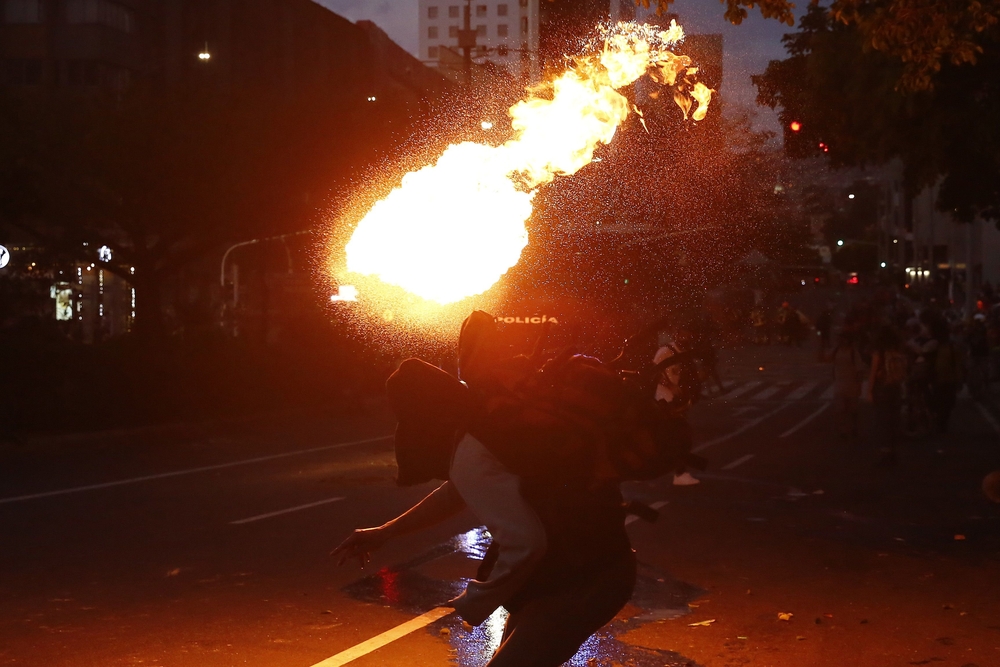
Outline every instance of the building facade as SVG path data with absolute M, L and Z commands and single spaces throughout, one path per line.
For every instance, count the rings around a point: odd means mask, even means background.
M 475 31 L 476 45 L 472 53 L 475 64 L 493 63 L 505 67 L 514 75 L 522 75 L 526 67 L 537 69 L 537 58 L 539 31 L 539 8 L 541 0 L 496 0 L 469 2 L 458 0 L 419 0 L 419 59 L 425 63 L 451 72 L 456 54 L 461 54 L 459 35 L 464 26 L 466 8 L 468 8 L 470 29 Z
M 345 171 L 365 163 L 366 156 L 390 141 L 451 86 L 446 79 L 391 41 L 381 29 L 369 22 L 353 23 L 310 0 L 0 0 L 0 98 L 34 98 L 44 103 L 100 96 L 114 105 L 132 88 L 150 89 L 166 99 L 175 91 L 206 90 L 230 106 L 259 101 L 281 105 L 280 118 L 299 128 L 327 130 L 329 125 L 352 129 L 338 134 L 342 142 L 317 148 Z M 11 266 L 0 270 L 0 281 L 14 275 L 48 283 L 43 291 L 53 299 L 45 309 L 77 338 L 89 342 L 127 332 L 143 314 L 144 292 L 133 289 L 127 267 L 113 274 L 109 266 L 140 242 L 117 229 L 101 229 L 97 236 L 115 246 L 115 259 L 104 260 L 95 246 L 76 251 L 77 262 L 45 262 L 46 243 L 0 225 L 0 244 L 31 247 L 30 252 L 13 254 Z M 219 261 L 226 246 L 205 253 L 203 269 L 175 273 L 167 286 L 164 309 L 170 315 L 188 309 L 193 298 L 208 311 L 235 306 L 235 288 L 228 292 L 219 285 Z M 271 297 L 254 300 L 253 285 L 266 285 L 276 270 L 255 268 L 248 254 L 230 257 L 230 272 L 244 268 L 241 298 L 245 310 L 273 328 L 279 323 L 272 312 L 290 291 L 292 267 L 279 266 L 283 274 Z M 289 178 L 288 194 L 299 211 L 321 205 L 328 181 Z M 295 263 L 296 278 L 308 283 L 306 263 Z M 233 243 L 243 242 L 250 233 L 235 225 Z M 57 229 L 71 228 L 67 221 L 40 221 Z M 281 142 L 287 137 L 280 125 L 269 139 Z M 82 230 L 76 236 L 92 241 Z M 31 256 L 34 267 L 23 264 Z
M 893 164 L 883 181 L 883 199 L 879 219 L 880 245 L 887 265 L 902 271 L 907 282 L 916 285 L 947 285 L 951 298 L 957 298 L 956 285 L 964 292 L 967 286 L 974 294 L 987 282 L 994 286 L 1000 285 L 1000 232 L 994 222 L 977 219 L 967 223 L 958 221 L 949 213 L 939 210 L 936 205 L 939 195 L 940 183 L 924 188 L 911 198 L 907 198 L 903 186 L 901 165 Z
M 90 88 L 124 89 L 135 75 L 142 71 L 151 56 L 152 35 L 155 31 L 156 0 L 1 0 L 2 12 L 0 16 L 0 58 L 2 62 L 1 85 L 40 90 L 60 89 L 78 92 Z

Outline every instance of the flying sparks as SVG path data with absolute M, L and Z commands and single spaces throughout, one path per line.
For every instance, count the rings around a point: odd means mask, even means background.
M 705 118 L 713 90 L 691 80 L 697 72 L 690 59 L 672 51 L 683 39 L 683 29 L 673 22 L 668 30 L 645 24 L 623 23 L 601 29 L 599 42 L 589 55 L 578 56 L 572 67 L 553 80 L 535 88 L 509 110 L 514 138 L 499 146 L 465 142 L 449 146 L 436 162 L 406 175 L 399 186 L 371 208 L 358 225 L 346 247 L 348 272 L 372 276 L 431 302 L 445 305 L 488 291 L 517 262 L 528 243 L 527 223 L 537 188 L 560 176 L 570 176 L 594 160 L 596 147 L 611 142 L 618 128 L 635 108 L 618 90 L 648 73 L 653 81 L 674 88 L 674 96 L 686 119 L 693 104 L 698 104 L 691 116 L 695 121 Z

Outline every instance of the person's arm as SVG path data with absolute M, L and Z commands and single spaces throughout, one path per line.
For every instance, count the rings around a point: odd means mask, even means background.
M 388 540 L 433 526 L 455 515 L 465 507 L 465 503 L 451 482 L 445 482 L 414 506 L 399 516 L 381 526 L 356 530 L 329 555 L 335 556 L 340 555 L 340 564 L 357 557 L 362 567 L 370 560 L 370 553 L 381 547 Z

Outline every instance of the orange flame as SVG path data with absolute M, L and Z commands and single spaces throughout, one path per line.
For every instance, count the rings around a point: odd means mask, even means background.
M 670 50 L 683 39 L 683 29 L 673 21 L 667 31 L 645 24 L 623 23 L 601 29 L 602 44 L 597 54 L 584 56 L 558 78 L 533 90 L 509 110 L 514 137 L 499 147 L 468 142 L 450 145 L 436 162 L 406 175 L 398 187 L 372 207 L 359 224 L 346 247 L 348 272 L 370 275 L 439 305 L 456 302 L 490 289 L 518 260 L 529 239 L 525 224 L 532 212 L 532 201 L 538 187 L 561 175 L 572 175 L 591 162 L 598 144 L 609 144 L 632 107 L 619 90 L 648 73 L 657 82 L 676 87 L 675 97 L 687 116 L 693 100 L 699 104 L 692 118 L 704 119 L 713 92 L 701 83 L 692 85 L 685 77 L 696 74 L 689 57 L 676 55 Z

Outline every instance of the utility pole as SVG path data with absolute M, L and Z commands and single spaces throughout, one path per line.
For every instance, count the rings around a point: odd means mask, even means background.
M 459 32 L 458 38 L 459 46 L 463 52 L 464 82 L 467 88 L 471 86 L 472 56 L 472 52 L 476 45 L 477 32 L 471 29 L 471 0 L 466 0 L 463 19 L 463 27 Z

